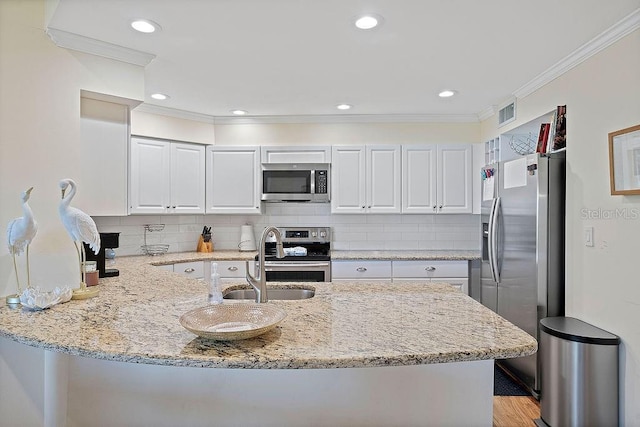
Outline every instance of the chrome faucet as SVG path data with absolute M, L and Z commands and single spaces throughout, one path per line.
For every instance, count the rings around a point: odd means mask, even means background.
M 260 240 L 258 264 L 255 269 L 259 272 L 256 278 L 250 272 L 250 262 L 246 260 L 246 281 L 252 286 L 256 294 L 256 303 L 266 303 L 268 300 L 266 284 L 265 261 L 265 242 L 270 233 L 274 234 L 276 241 L 276 258 L 282 258 L 285 256 L 283 246 L 281 233 L 275 226 L 269 226 L 264 229 Z

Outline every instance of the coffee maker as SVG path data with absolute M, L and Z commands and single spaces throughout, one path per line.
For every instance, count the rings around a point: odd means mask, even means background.
M 101 242 L 99 253 L 96 255 L 90 247 L 85 243 L 83 243 L 85 246 L 86 260 L 89 261 L 95 260 L 96 262 L 100 278 L 119 276 L 119 270 L 115 269 L 107 269 L 105 261 L 105 251 L 108 249 L 119 248 L 119 232 L 112 232 L 110 233 L 99 233 Z

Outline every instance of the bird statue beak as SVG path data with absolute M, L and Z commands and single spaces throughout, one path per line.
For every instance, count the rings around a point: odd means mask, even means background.
M 31 191 L 32 193 L 33 187 L 30 187 L 27 191 L 26 189 L 26 194 L 29 195 L 30 195 Z
M 63 189 L 65 188 L 61 189 L 61 193 L 62 197 L 60 198 L 64 198 L 65 193 L 65 189 Z

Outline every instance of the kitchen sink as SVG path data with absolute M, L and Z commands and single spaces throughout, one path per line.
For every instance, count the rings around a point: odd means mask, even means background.
M 315 290 L 311 289 L 295 288 L 269 288 L 267 291 L 268 298 L 271 300 L 296 300 L 312 298 L 315 294 Z M 254 289 L 237 289 L 233 290 L 229 290 L 223 294 L 223 299 L 246 299 L 255 300 L 256 297 Z

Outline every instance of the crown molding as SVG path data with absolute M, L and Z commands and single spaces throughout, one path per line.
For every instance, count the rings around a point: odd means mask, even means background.
M 52 27 L 48 27 L 46 33 L 53 42 L 59 47 L 73 50 L 104 57 L 143 67 L 149 64 L 157 55 L 131 49 L 99 40 L 60 30 Z
M 488 107 L 481 111 L 477 114 L 479 121 L 483 121 L 494 115 L 497 111 L 497 107 L 494 105 Z
M 639 8 L 576 50 L 512 93 L 518 98 L 522 98 L 527 96 L 586 60 L 619 40 L 634 31 L 640 28 L 640 8 Z

